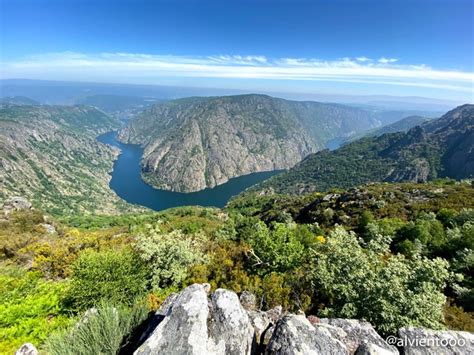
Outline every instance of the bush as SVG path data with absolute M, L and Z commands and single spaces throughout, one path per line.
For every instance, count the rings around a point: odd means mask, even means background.
M 312 273 L 313 286 L 319 300 L 323 305 L 320 315 L 329 317 L 364 318 L 371 322 L 383 334 L 395 333 L 401 326 L 421 326 L 433 329 L 443 328 L 443 308 L 445 297 L 442 292 L 448 277 L 447 262 L 438 258 L 431 260 L 417 256 L 407 260 L 402 254 L 394 255 L 387 254 L 389 239 L 379 238 L 386 245 L 371 245 L 366 249 L 361 247 L 354 233 L 349 233 L 339 226 L 331 233 L 326 242 L 318 245 L 314 250 L 314 261 Z
M 474 314 L 471 312 L 465 312 L 462 307 L 459 307 L 449 302 L 445 304 L 444 312 L 445 322 L 446 326 L 450 329 L 464 331 L 474 332 Z
M 158 227 L 154 229 L 150 228 L 148 231 L 137 236 L 135 247 L 142 260 L 149 266 L 152 279 L 152 288 L 180 287 L 188 275 L 188 269 L 193 265 L 204 262 L 205 258 L 202 249 L 203 236 L 197 235 L 187 235 L 179 230 L 175 230 L 168 233 L 162 232 Z
M 248 242 L 253 248 L 255 261 L 254 266 L 261 274 L 265 274 L 269 272 L 284 272 L 298 267 L 303 261 L 305 247 L 302 241 L 307 239 L 307 233 L 299 233 L 301 227 L 299 227 L 295 224 L 274 223 L 270 229 L 262 222 L 258 222 L 254 227 L 254 233 Z
M 118 250 L 120 251 L 111 250 L 102 252 L 88 251 L 82 253 L 72 266 L 73 270 L 70 287 L 68 291 L 68 299 L 74 310 L 84 310 L 92 307 L 98 304 L 102 301 L 106 301 L 115 303 L 132 304 L 136 298 L 142 296 L 146 292 L 147 286 L 147 269 L 141 261 L 139 257 L 129 249 Z
M 13 354 L 24 342 L 30 342 L 38 346 L 54 331 L 66 327 L 69 323 L 69 317 L 61 310 L 61 302 L 64 294 L 65 286 L 64 282 L 43 281 L 39 273 L 27 272 L 23 269 L 1 266 L 0 271 L 0 354 Z
M 116 355 L 127 343 L 127 338 L 140 323 L 146 318 L 148 311 L 144 305 L 139 304 L 129 308 L 121 306 L 114 306 L 104 303 L 96 309 L 89 310 L 81 320 L 70 330 L 52 335 L 47 341 L 45 345 L 48 354 L 55 355 L 88 355 L 93 354 Z
M 394 241 L 394 251 L 405 253 L 408 245 L 405 241 L 409 241 L 414 245 L 418 243 L 422 246 L 423 250 L 421 251 L 426 255 L 437 255 L 445 247 L 447 240 L 442 223 L 436 219 L 435 214 L 425 214 L 414 222 L 410 222 L 401 228 L 400 228 Z
M 44 222 L 43 215 L 41 212 L 34 210 L 22 210 L 20 211 L 13 211 L 6 220 L 0 218 L 0 259 L 13 258 L 17 256 L 19 250 L 33 240 L 36 236 L 44 234 L 45 230 L 40 224 Z
M 77 258 L 79 254 L 87 250 L 93 250 L 97 251 L 115 248 L 119 248 L 130 243 L 131 238 L 113 228 L 99 231 L 81 231 L 75 228 L 71 228 L 65 233 L 59 236 L 46 236 L 32 240 L 29 244 L 18 252 L 24 259 L 32 259 L 32 265 L 34 269 L 40 271 L 48 278 L 66 278 L 70 276 L 72 272 L 71 266 Z

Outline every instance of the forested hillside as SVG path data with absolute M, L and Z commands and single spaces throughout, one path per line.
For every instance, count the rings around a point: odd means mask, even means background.
M 474 177 L 474 105 L 463 105 L 449 112 L 440 118 L 414 128 L 405 133 L 401 132 L 388 134 L 377 137 L 367 137 L 348 144 L 334 151 L 325 150 L 309 156 L 289 171 L 274 177 L 260 184 L 255 188 L 263 190 L 269 188 L 277 192 L 290 193 L 297 193 L 313 191 L 323 191 L 332 187 L 340 187 L 345 188 L 371 182 L 392 181 L 405 181 L 422 182 L 442 177 L 449 177 L 457 179 Z

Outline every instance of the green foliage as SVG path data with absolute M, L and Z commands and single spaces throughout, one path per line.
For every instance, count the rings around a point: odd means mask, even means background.
M 267 227 L 263 222 L 258 222 L 254 227 L 254 232 L 251 239 L 247 241 L 253 248 L 255 261 L 254 265 L 255 269 L 259 270 L 264 273 L 273 271 L 280 272 L 285 272 L 300 266 L 303 260 L 305 246 L 303 244 L 299 232 L 301 228 L 294 224 L 274 223 L 271 228 Z
M 141 261 L 139 257 L 129 249 L 117 250 L 119 251 L 111 250 L 102 252 L 88 251 L 81 254 L 77 260 L 73 263 L 70 287 L 68 290 L 68 300 L 71 304 L 72 308 L 76 310 L 84 310 L 95 306 L 103 301 L 115 303 L 131 304 L 139 297 L 145 295 L 147 284 L 147 269 Z
M 195 264 L 202 263 L 205 259 L 201 246 L 204 240 L 203 234 L 189 235 L 185 234 L 180 230 L 176 230 L 169 232 L 162 232 L 159 223 L 154 227 L 150 226 L 147 231 L 137 235 L 135 247 L 140 257 L 149 267 L 152 278 L 152 288 L 175 287 L 181 286 L 187 275 L 188 268 Z
M 194 282 L 209 282 L 213 289 L 221 287 L 240 292 L 247 290 L 255 294 L 260 309 L 268 309 L 278 305 L 291 312 L 300 310 L 325 316 L 365 318 L 384 334 L 393 332 L 398 326 L 415 325 L 438 328 L 444 325 L 457 329 L 469 330 L 472 324 L 474 248 L 474 190 L 471 184 L 438 181 L 430 184 L 374 184 L 354 189 L 297 196 L 245 194 L 234 199 L 225 210 L 195 207 L 177 208 L 157 213 L 111 216 L 75 216 L 47 222 L 54 224 L 57 232 L 49 235 L 41 225 L 46 220 L 39 211 L 17 211 L 0 222 L 0 241 L 3 247 L 3 259 L 18 266 L 11 268 L 1 265 L 0 279 L 0 352 L 10 352 L 29 340 L 39 347 L 53 330 L 65 328 L 82 310 L 102 304 L 105 299 L 127 311 L 137 298 L 147 298 L 149 308 L 156 309 L 170 292 L 175 292 Z M 73 328 L 51 340 L 50 345 L 56 344 L 56 350 L 91 347 L 105 353 L 119 349 L 129 331 L 118 324 L 105 304 L 102 324 L 75 334 Z M 452 299 L 451 305 L 443 307 L 445 295 Z M 28 265 L 30 272 L 19 269 L 19 265 Z M 104 334 L 109 334 L 110 342 L 103 342 Z M 447 265 L 453 277 L 448 278 Z
M 102 303 L 99 307 L 87 311 L 83 318 L 71 329 L 53 335 L 46 341 L 45 348 L 49 355 L 85 355 L 94 354 L 115 355 L 126 345 L 127 339 L 134 329 L 146 318 L 148 311 L 144 305 L 138 304 L 131 307 L 118 306 L 114 306 L 108 303 Z
M 444 314 L 445 322 L 446 326 L 450 329 L 465 331 L 474 332 L 474 314 L 464 311 L 462 307 L 457 306 L 451 302 L 447 302 L 444 308 Z
M 43 234 L 47 231 L 40 224 L 44 222 L 43 214 L 41 212 L 33 210 L 24 210 L 22 211 L 15 211 L 10 214 L 8 218 L 4 220 L 0 219 L 0 259 L 13 258 L 18 256 L 18 251 L 32 241 L 35 236 Z
M 374 324 L 378 330 L 384 334 L 395 333 L 401 326 L 422 326 L 434 329 L 442 328 L 443 315 L 442 310 L 445 299 L 442 291 L 448 278 L 448 263 L 441 259 L 431 259 L 416 257 L 412 259 L 406 259 L 401 255 L 392 255 L 381 253 L 380 250 L 387 250 L 389 245 L 376 245 L 372 248 L 365 249 L 358 243 L 356 235 L 339 227 L 334 230 L 323 244 L 314 249 L 314 262 L 312 272 L 313 286 L 319 298 L 325 302 L 320 314 L 325 316 L 366 319 Z
M 0 354 L 13 354 L 24 342 L 30 342 L 38 346 L 54 331 L 66 327 L 70 322 L 69 317 L 62 311 L 61 302 L 65 292 L 65 282 L 44 281 L 39 273 L 27 272 L 20 268 L 2 265 L 0 269 Z
M 425 253 L 431 252 L 435 254 L 441 250 L 447 241 L 442 223 L 436 219 L 436 215 L 432 213 L 430 214 L 423 214 L 414 222 L 410 222 L 399 230 L 396 238 L 394 241 L 394 250 L 402 252 L 408 255 L 415 252 L 406 246 L 410 245 L 414 245 L 417 243 L 427 249 Z M 400 246 L 400 241 L 403 245 Z
M 88 250 L 98 251 L 119 248 L 130 243 L 131 237 L 120 232 L 123 230 L 113 228 L 97 231 L 83 231 L 73 228 L 61 232 L 60 235 L 46 235 L 40 234 L 33 238 L 28 245 L 18 251 L 19 258 L 26 260 L 31 260 L 31 264 L 33 269 L 40 271 L 48 278 L 60 278 L 69 277 L 72 271 L 71 268 L 73 263 L 81 252 Z

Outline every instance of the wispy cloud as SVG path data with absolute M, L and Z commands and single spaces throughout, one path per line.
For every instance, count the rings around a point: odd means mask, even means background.
M 184 56 L 123 53 L 110 53 L 88 54 L 72 52 L 63 52 L 34 56 L 15 61 L 2 63 L 2 78 L 40 78 L 45 79 L 58 76 L 62 79 L 105 80 L 132 79 L 136 82 L 146 79 L 169 77 L 200 78 L 256 79 L 344 82 L 408 86 L 443 89 L 473 94 L 474 74 L 470 72 L 435 69 L 423 64 L 402 64 L 395 58 L 382 57 L 375 59 L 364 56 L 343 58 L 334 60 L 326 60 L 310 58 L 269 58 L 258 55 L 244 55 Z
M 356 57 L 355 59 L 360 62 L 370 62 L 374 61 L 370 58 L 363 56 L 359 57 Z
M 384 64 L 393 63 L 398 62 L 398 59 L 396 58 L 388 58 L 382 57 L 378 59 L 378 62 Z

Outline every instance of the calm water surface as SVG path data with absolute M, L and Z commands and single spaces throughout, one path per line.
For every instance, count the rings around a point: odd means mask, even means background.
M 138 145 L 124 144 L 116 140 L 116 132 L 110 132 L 97 137 L 98 141 L 120 148 L 121 154 L 114 164 L 110 186 L 120 197 L 130 203 L 137 204 L 156 210 L 161 210 L 173 207 L 189 205 L 193 205 L 223 207 L 232 196 L 236 195 L 247 188 L 272 176 L 280 172 L 278 171 L 255 173 L 231 179 L 226 183 L 213 188 L 190 193 L 183 193 L 167 191 L 153 188 L 142 180 L 140 162 L 144 150 Z

